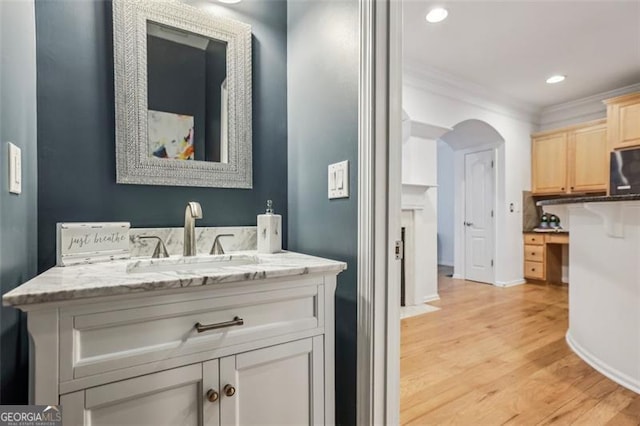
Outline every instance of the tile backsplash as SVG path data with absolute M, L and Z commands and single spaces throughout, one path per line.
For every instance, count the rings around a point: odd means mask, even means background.
M 221 237 L 220 241 L 225 251 L 229 252 L 247 250 L 256 250 L 257 246 L 257 229 L 254 225 L 245 227 L 200 227 L 196 228 L 196 245 L 198 254 L 209 254 L 212 248 L 215 237 L 220 234 L 233 234 L 233 237 Z M 130 249 L 132 258 L 141 257 L 150 257 L 155 249 L 157 242 L 153 240 L 138 240 L 137 236 L 156 236 L 162 239 L 170 255 L 182 255 L 183 251 L 183 241 L 184 231 L 182 227 L 176 228 L 132 228 L 130 231 Z
M 530 232 L 540 224 L 540 220 L 542 213 L 542 208 L 537 206 L 536 205 L 536 201 L 533 197 L 531 191 L 523 191 L 522 212 L 523 210 L 523 232 Z

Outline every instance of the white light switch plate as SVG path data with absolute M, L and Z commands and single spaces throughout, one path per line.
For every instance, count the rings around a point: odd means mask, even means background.
M 349 166 L 348 161 L 342 161 L 344 162 L 335 163 L 328 166 L 328 199 L 349 198 Z
M 13 194 L 21 194 L 22 190 L 22 184 L 21 186 L 22 176 L 22 166 L 21 149 L 12 143 L 8 142 L 9 174 L 9 192 Z

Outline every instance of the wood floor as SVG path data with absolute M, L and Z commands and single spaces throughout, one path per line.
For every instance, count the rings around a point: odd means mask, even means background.
M 402 320 L 401 355 L 401 423 L 408 425 L 426 424 L 491 425 L 581 424 L 586 425 L 640 425 L 640 396 L 614 383 L 597 372 L 573 354 L 565 342 L 567 326 L 567 287 L 528 284 L 502 289 L 487 285 L 441 277 L 440 290 L 441 301 L 430 303 L 443 309 L 439 311 Z

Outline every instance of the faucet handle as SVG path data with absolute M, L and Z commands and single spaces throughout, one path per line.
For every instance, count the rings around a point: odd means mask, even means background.
M 158 241 L 151 257 L 155 259 L 158 258 L 165 258 L 169 257 L 169 255 L 165 245 L 163 241 L 160 237 L 156 236 L 136 236 L 136 240 L 150 239 L 154 239 Z
M 188 203 L 187 207 L 190 211 L 191 216 L 196 219 L 202 219 L 203 216 L 201 204 L 193 201 Z
M 234 234 L 220 234 L 215 237 L 214 242 L 212 248 L 210 252 L 211 255 L 220 255 L 225 254 L 223 247 L 219 240 L 222 237 L 232 237 L 236 235 Z

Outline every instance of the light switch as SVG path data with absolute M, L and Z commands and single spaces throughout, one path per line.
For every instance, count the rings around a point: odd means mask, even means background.
M 9 142 L 8 145 L 9 156 L 8 154 L 9 162 L 9 192 L 13 194 L 21 194 L 22 167 L 21 149 L 12 143 Z
M 339 163 L 335 163 L 328 166 L 328 195 L 329 199 L 346 198 L 350 197 L 348 188 L 349 186 L 348 161 L 344 161 Z

